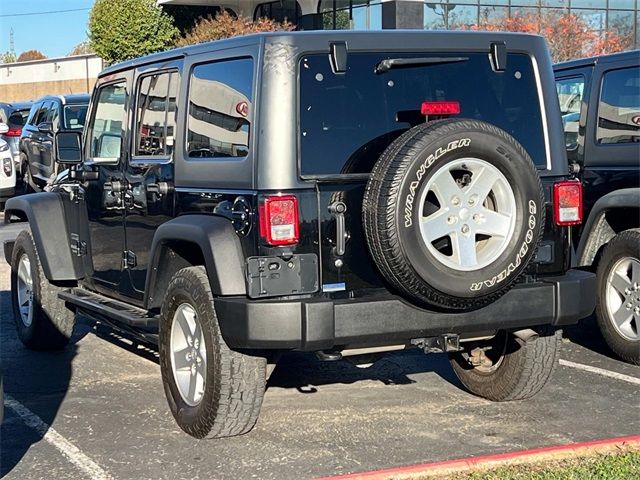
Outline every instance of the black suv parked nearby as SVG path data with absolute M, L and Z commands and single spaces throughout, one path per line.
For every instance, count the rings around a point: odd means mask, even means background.
M 159 346 L 161 369 L 169 406 L 181 428 L 195 437 L 219 437 L 246 433 L 256 422 L 264 393 L 267 367 L 285 350 L 311 351 L 324 360 L 416 346 L 427 352 L 448 351 L 456 374 L 470 391 L 495 401 L 529 398 L 545 385 L 557 362 L 560 328 L 590 314 L 595 306 L 595 275 L 570 268 L 569 226 L 580 221 L 580 183 L 570 179 L 550 56 L 540 36 L 466 32 L 329 32 L 253 35 L 179 49 L 115 65 L 101 73 L 91 100 L 85 132 L 57 134 L 57 161 L 71 165 L 69 178 L 58 182 L 52 191 L 9 200 L 6 221 L 28 221 L 31 227 L 5 246 L 5 257 L 12 265 L 12 297 L 19 336 L 28 348 L 51 349 L 65 345 L 78 311 Z
M 44 97 L 34 102 L 22 131 L 20 142 L 20 165 L 21 179 L 27 187 L 37 191 L 42 190 L 58 173 L 54 159 L 53 146 L 54 135 L 60 131 L 75 130 L 81 131 L 84 125 L 90 96 L 86 94 L 77 94 L 73 95 Z
M 558 64 L 554 67 L 565 132 L 568 156 L 584 185 L 585 227 L 574 229 L 574 241 L 577 246 L 576 264 L 597 271 L 598 283 L 596 316 L 599 327 L 608 345 L 621 357 L 640 365 L 640 50 Z

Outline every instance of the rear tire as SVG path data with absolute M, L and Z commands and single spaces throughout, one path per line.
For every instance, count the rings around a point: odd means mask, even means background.
M 65 347 L 72 335 L 75 322 L 75 313 L 67 308 L 64 301 L 58 298 L 58 294 L 65 289 L 52 285 L 45 276 L 30 231 L 23 231 L 18 236 L 13 247 L 11 278 L 12 301 L 15 321 L 19 338 L 27 348 L 35 350 L 59 350 Z
M 175 274 L 169 285 L 161 311 L 160 326 L 160 363 L 165 392 L 172 413 L 181 429 L 195 438 L 219 438 L 243 434 L 251 430 L 257 421 L 266 385 L 266 358 L 245 354 L 230 349 L 222 337 L 214 307 L 214 300 L 205 268 L 197 266 L 182 269 Z
M 461 382 L 471 393 L 493 401 L 507 401 L 527 399 L 538 393 L 549 380 L 558 362 L 558 354 L 561 335 L 561 331 L 555 331 L 551 326 L 537 329 L 539 336 L 523 341 L 511 333 L 502 331 L 492 340 L 474 343 L 469 349 L 492 347 L 485 354 L 492 362 L 492 366 L 474 366 L 470 363 L 468 352 L 461 352 L 450 355 L 450 360 L 454 371 Z
M 598 326 L 607 345 L 621 358 L 628 362 L 640 365 L 640 229 L 633 229 L 622 232 L 614 237 L 605 248 L 598 263 L 597 272 L 598 293 L 595 313 Z

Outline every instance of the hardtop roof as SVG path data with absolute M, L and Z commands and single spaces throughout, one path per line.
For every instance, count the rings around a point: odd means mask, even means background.
M 558 63 L 553 65 L 554 71 L 576 68 L 593 65 L 600 63 L 610 63 L 618 61 L 625 61 L 631 59 L 636 59 L 640 65 L 640 50 L 632 50 L 630 51 L 622 52 L 598 56 L 582 58 Z
M 276 32 L 266 32 L 207 42 L 169 50 L 129 60 L 109 66 L 100 73 L 100 77 L 110 75 L 119 71 L 131 69 L 142 65 L 160 62 L 176 58 L 203 53 L 259 44 L 267 42 L 274 43 L 280 41 L 296 46 L 303 46 L 313 40 L 338 41 L 346 41 L 349 47 L 349 41 L 366 40 L 367 47 L 375 50 L 388 51 L 387 44 L 403 40 L 420 41 L 427 48 L 430 42 L 435 40 L 440 44 L 444 38 L 452 45 L 459 44 L 461 48 L 471 48 L 486 43 L 488 49 L 490 41 L 505 42 L 508 49 L 510 41 L 528 41 L 536 43 L 545 41 L 539 35 L 527 33 L 471 31 L 413 30 L 356 31 L 346 30 L 313 30 L 311 31 Z

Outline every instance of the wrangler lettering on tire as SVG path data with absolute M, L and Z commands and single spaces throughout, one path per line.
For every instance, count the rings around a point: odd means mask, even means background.
M 412 300 L 427 305 L 456 310 L 479 308 L 504 294 L 531 260 L 541 234 L 544 221 L 544 196 L 535 166 L 523 147 L 507 133 L 482 121 L 457 119 L 432 122 L 412 128 L 391 144 L 374 167 L 365 194 L 363 205 L 363 218 L 368 245 L 377 267 L 391 286 Z

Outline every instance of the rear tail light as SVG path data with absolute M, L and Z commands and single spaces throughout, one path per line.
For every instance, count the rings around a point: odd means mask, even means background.
M 423 102 L 421 106 L 421 115 L 432 116 L 452 115 L 459 114 L 461 110 L 460 107 L 460 103 L 457 101 L 431 101 L 427 102 Z
M 266 198 L 263 205 L 259 207 L 260 221 L 260 234 L 266 241 L 270 245 L 275 246 L 296 244 L 299 240 L 299 224 L 298 201 L 296 197 L 291 195 L 285 196 L 271 196 Z
M 553 189 L 554 217 L 556 225 L 563 226 L 576 225 L 582 222 L 582 213 L 583 208 L 582 201 L 582 184 L 578 181 L 562 181 L 554 184 Z
M 22 128 L 20 127 L 16 127 L 18 128 L 10 128 L 4 135 L 7 137 L 20 137 L 22 132 Z

